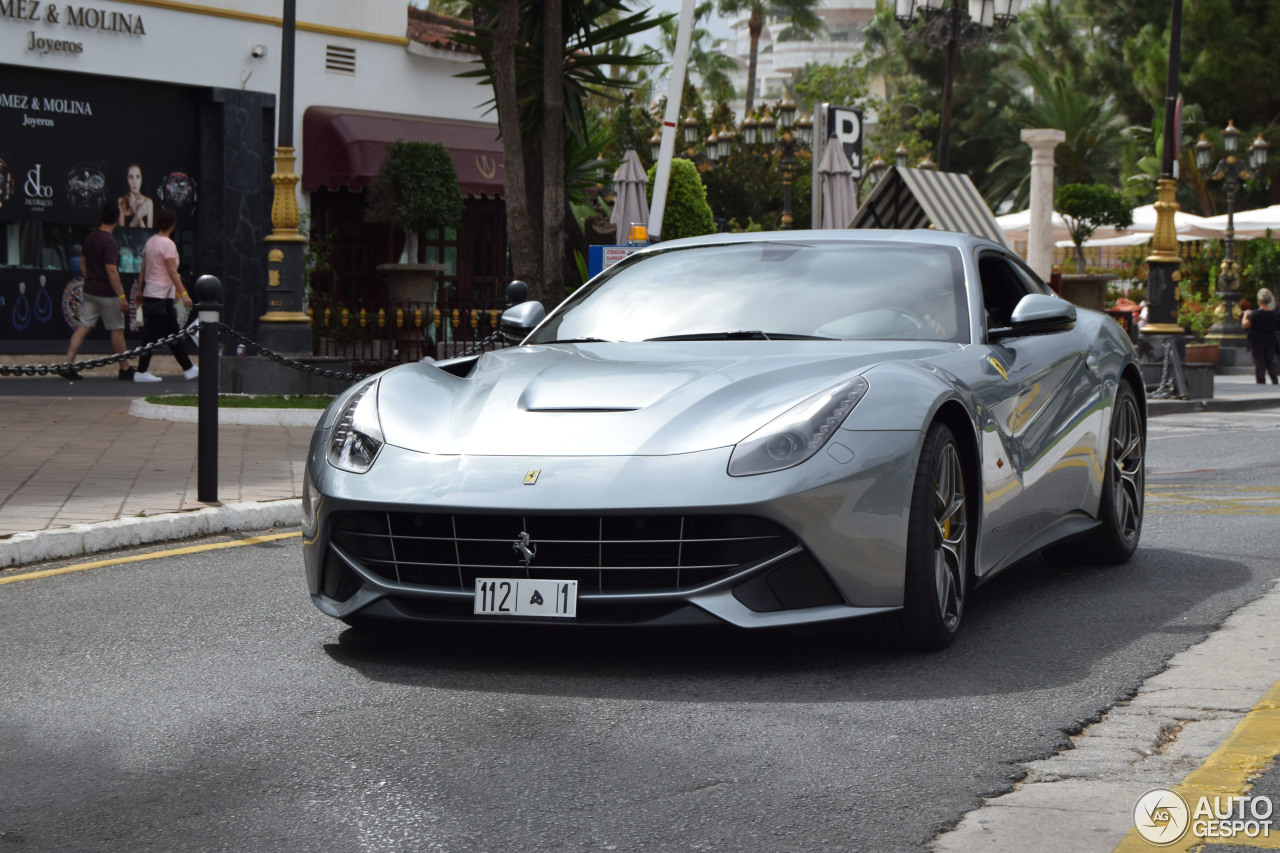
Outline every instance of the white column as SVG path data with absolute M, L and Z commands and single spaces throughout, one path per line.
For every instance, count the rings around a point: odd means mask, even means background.
M 1020 138 L 1032 148 L 1030 179 L 1030 219 L 1027 254 L 1027 262 L 1031 269 L 1048 283 L 1052 270 L 1053 249 L 1052 226 L 1052 216 L 1054 201 L 1054 150 L 1059 143 L 1065 141 L 1065 131 L 1053 129 L 1022 129 Z

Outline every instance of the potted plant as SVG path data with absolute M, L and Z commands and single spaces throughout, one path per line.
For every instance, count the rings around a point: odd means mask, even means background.
M 1132 210 L 1123 196 L 1103 184 L 1067 184 L 1058 188 L 1055 198 L 1055 207 L 1065 222 L 1075 247 L 1075 274 L 1062 276 L 1062 297 L 1076 304 L 1097 310 L 1105 308 L 1107 283 L 1116 277 L 1110 274 L 1090 275 L 1086 273 L 1083 245 L 1101 226 L 1124 228 L 1132 224 Z
M 387 147 L 383 163 L 370 185 L 365 220 L 371 222 L 385 222 L 404 230 L 407 257 L 417 263 L 378 265 L 378 272 L 386 277 L 390 301 L 434 302 L 436 275 L 445 269 L 444 264 L 426 263 L 424 232 L 430 229 L 456 227 L 461 220 L 465 201 L 458 185 L 457 172 L 445 147 L 437 143 L 398 140 Z
M 1216 367 L 1220 360 L 1220 351 L 1218 343 L 1205 342 L 1204 335 L 1217 319 L 1214 310 L 1208 299 L 1202 298 L 1192 290 L 1188 298 L 1182 300 L 1179 306 L 1177 322 L 1193 336 L 1193 340 L 1186 344 L 1186 362 L 1191 363 L 1208 363 Z

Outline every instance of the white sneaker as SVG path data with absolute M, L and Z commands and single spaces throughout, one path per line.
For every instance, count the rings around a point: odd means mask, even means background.
M 134 382 L 158 382 L 162 381 L 161 378 L 149 372 L 135 372 L 133 379 Z
M 198 365 L 194 365 L 183 372 L 183 378 L 187 380 L 197 379 L 199 372 Z

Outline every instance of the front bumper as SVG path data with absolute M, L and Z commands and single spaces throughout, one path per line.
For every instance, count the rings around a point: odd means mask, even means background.
M 635 457 L 489 457 L 431 456 L 387 445 L 369 473 L 356 476 L 330 467 L 323 456 L 323 431 L 318 431 L 308 465 L 309 488 L 318 496 L 303 534 L 308 588 L 318 609 L 339 619 L 370 617 L 431 621 L 495 621 L 472 615 L 474 592 L 464 568 L 458 580 L 423 582 L 374 564 L 335 531 L 335 521 L 362 513 L 400 529 L 406 518 L 447 515 L 475 522 L 493 518 L 495 541 L 516 539 L 518 521 L 577 516 L 611 519 L 733 516 L 781 529 L 790 537 L 784 548 L 751 557 L 712 577 L 650 589 L 580 588 L 577 625 L 726 623 L 741 627 L 795 625 L 851 618 L 894 610 L 901 606 L 907 519 L 919 433 L 841 431 L 821 453 L 793 470 L 733 479 L 725 474 L 730 448 L 673 456 Z M 512 550 L 508 566 L 487 565 L 489 577 L 526 577 L 526 570 Z M 532 470 L 539 472 L 534 483 L 523 485 Z

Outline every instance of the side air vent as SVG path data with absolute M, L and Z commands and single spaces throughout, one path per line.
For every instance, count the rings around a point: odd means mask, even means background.
M 352 48 L 333 45 L 327 45 L 325 66 L 327 71 L 344 74 L 354 75 L 356 70 L 356 50 Z

